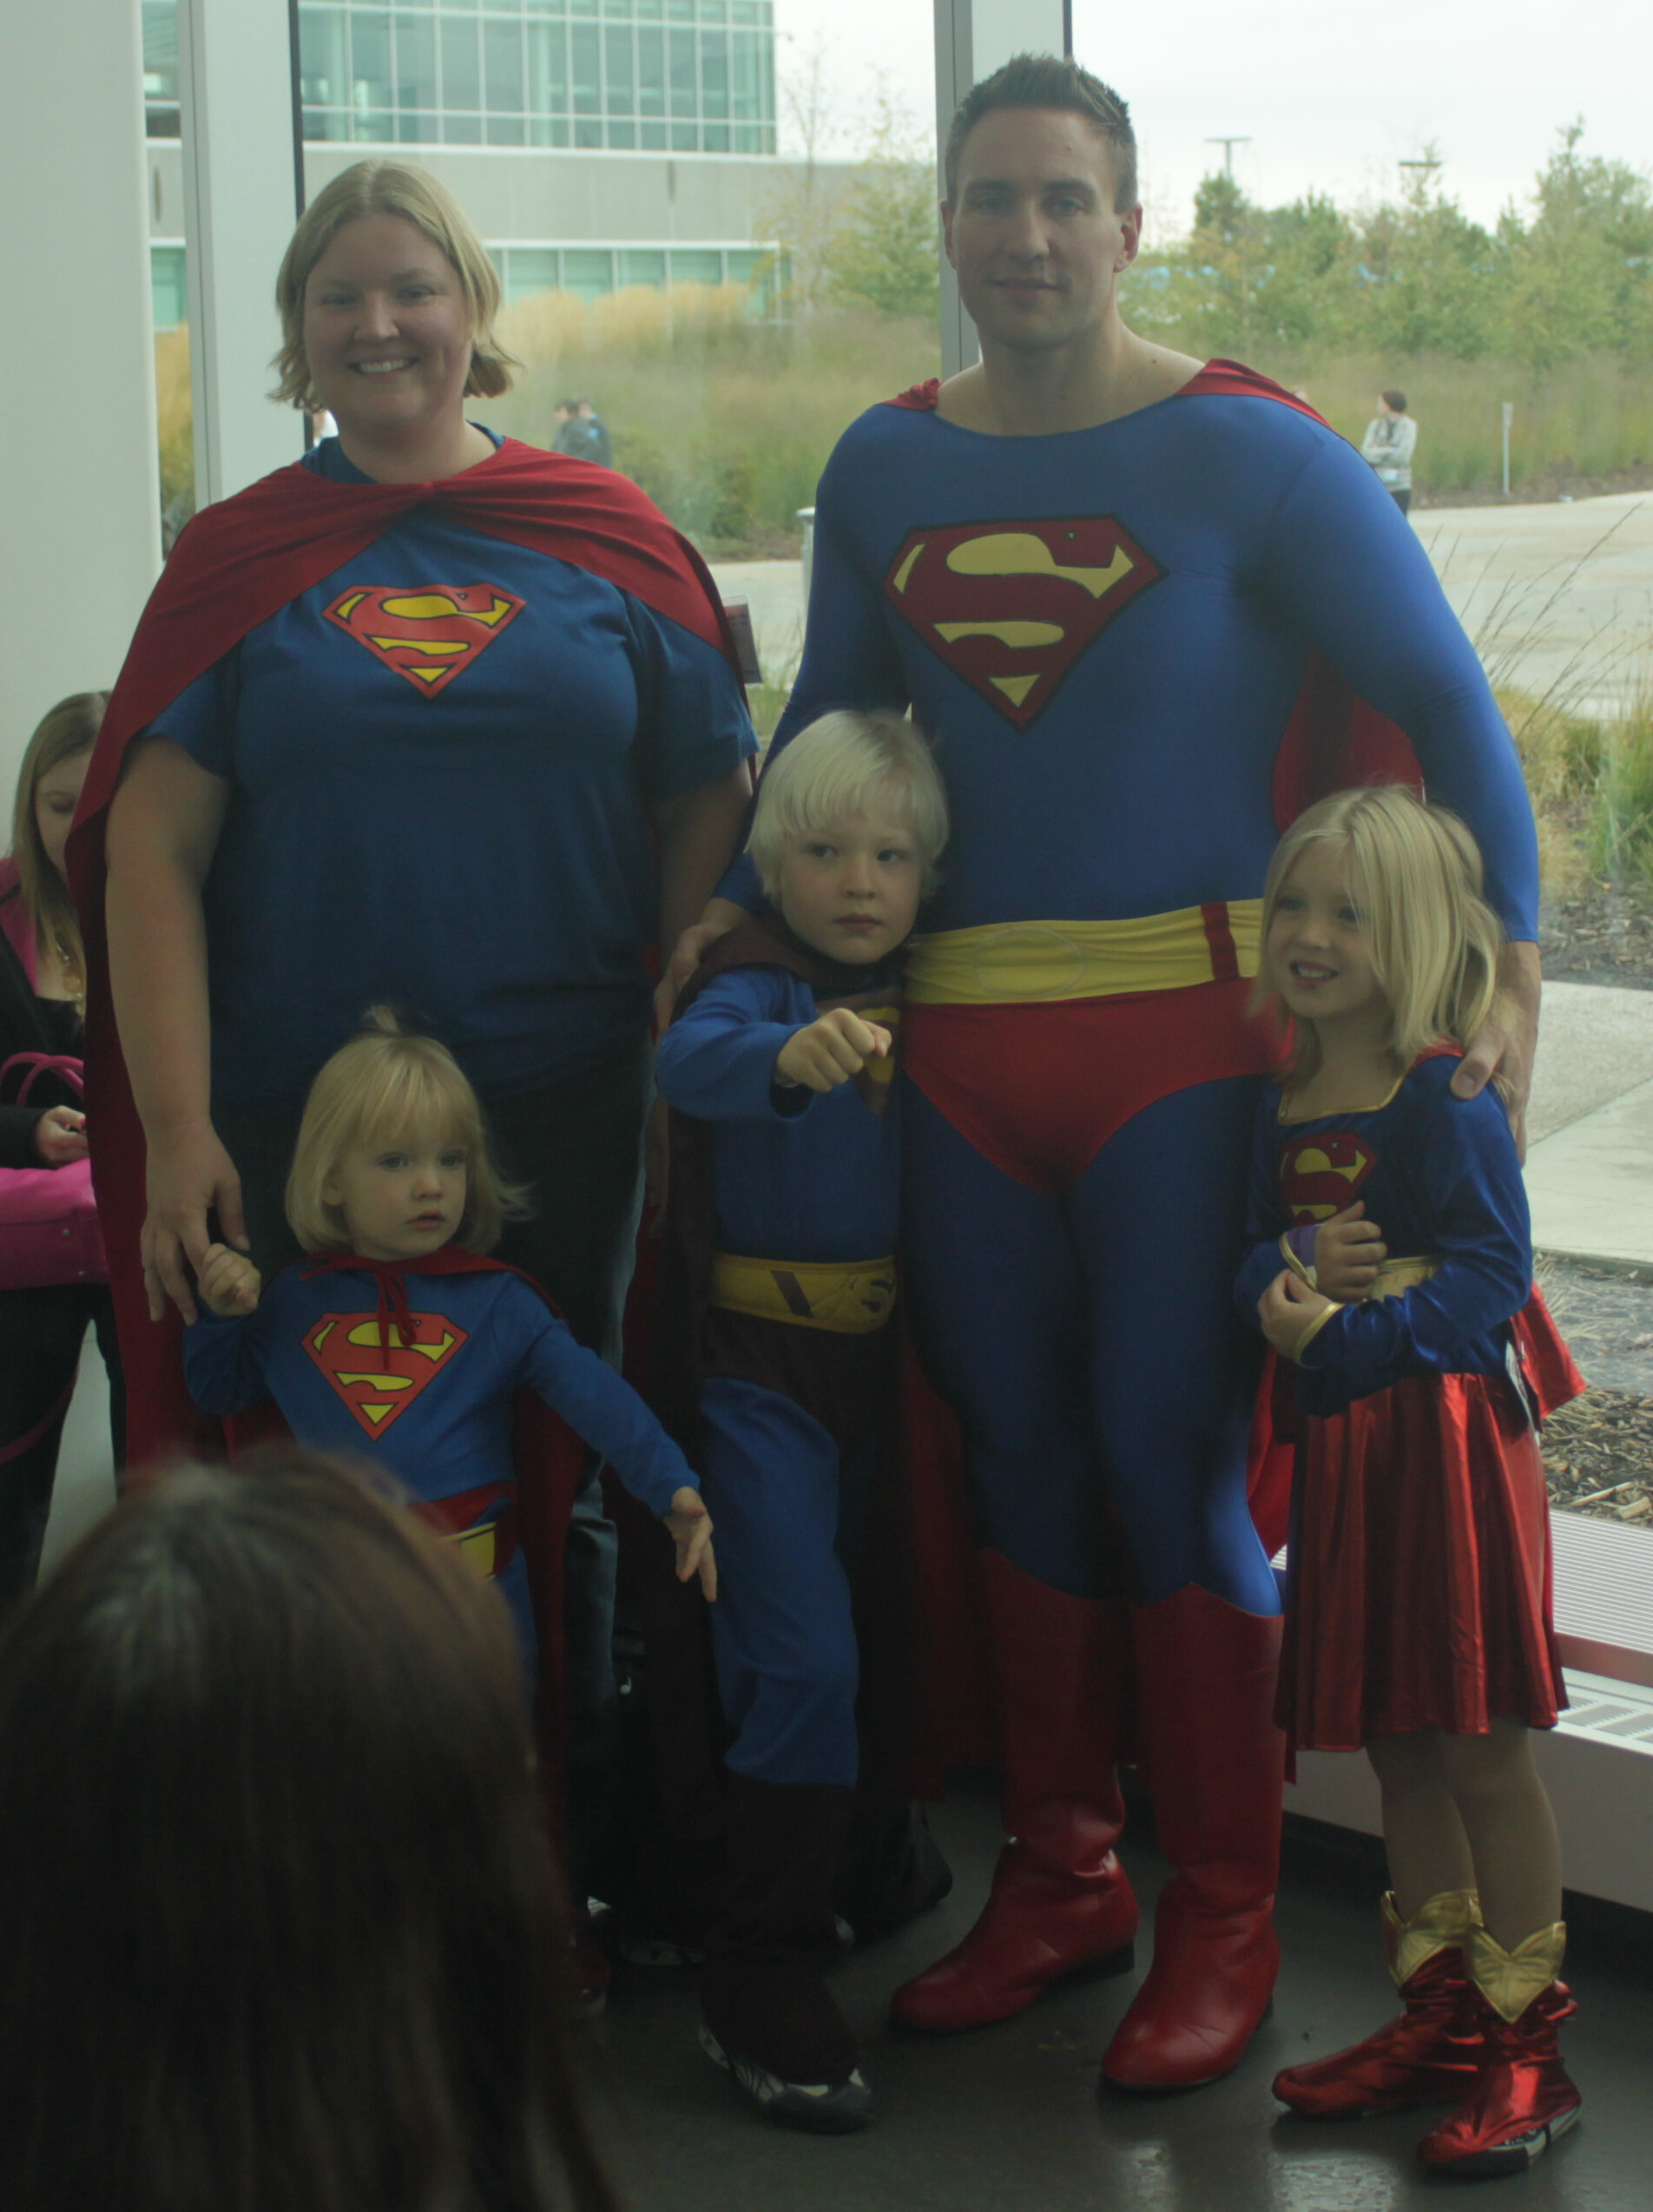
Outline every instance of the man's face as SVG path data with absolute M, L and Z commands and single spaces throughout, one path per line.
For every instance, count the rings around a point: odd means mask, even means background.
M 1042 109 L 991 109 L 971 130 L 960 150 L 955 200 L 944 208 L 946 249 L 958 274 L 962 301 L 984 339 L 1016 349 L 1037 350 L 1062 345 L 1103 323 L 1120 273 L 1136 257 L 1141 233 L 1142 208 L 1115 212 L 1111 149 L 1103 135 L 1081 114 Z

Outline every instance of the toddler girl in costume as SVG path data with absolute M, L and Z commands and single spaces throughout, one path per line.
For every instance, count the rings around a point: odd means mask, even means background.
M 1449 1088 L 1463 1045 L 1491 1010 L 1501 943 L 1472 840 L 1455 819 L 1394 787 L 1342 793 L 1307 811 L 1281 841 L 1265 886 L 1261 991 L 1293 1017 L 1295 1043 L 1282 1086 L 1267 1095 L 1258 1127 L 1248 1241 L 1236 1299 L 1295 1372 L 1297 1458 L 1278 1716 L 1294 1747 L 1367 1751 L 1380 1781 L 1392 1888 L 1382 1910 L 1405 2015 L 1348 2051 L 1279 2075 L 1274 2093 L 1298 2113 L 1320 2117 L 1452 2103 L 1419 2146 L 1429 2167 L 1460 2177 L 1521 2171 L 1577 2119 L 1581 2101 L 1557 2053 L 1557 2029 L 1577 2008 L 1558 1977 L 1564 1946 L 1558 1839 L 1526 1732 L 1553 1724 L 1564 1697 L 1551 1622 L 1548 1504 L 1535 1422 L 1583 1386 L 1531 1282 L 1528 1212 L 1511 1128 L 1493 1090 L 1464 1100 Z
M 198 1280 L 201 1312 L 184 1333 L 185 1373 L 193 1398 L 207 1412 L 230 1415 L 272 1397 L 300 1444 L 366 1457 L 398 1478 L 425 1521 L 458 1541 L 479 1572 L 496 1578 L 511 1609 L 531 1671 L 537 1645 L 525 1562 L 517 1545 L 511 1435 L 513 1392 L 530 1388 L 609 1459 L 629 1491 L 664 1519 L 675 1541 L 678 1575 L 716 1593 L 709 1517 L 684 1456 L 627 1383 L 575 1340 L 529 1279 L 484 1256 L 523 1197 L 502 1183 L 490 1157 L 477 1096 L 445 1047 L 404 1031 L 386 1009 L 372 1010 L 363 1030 L 320 1070 L 307 1099 L 286 1192 L 286 1217 L 310 1260 L 283 1269 L 265 1289 L 251 1261 L 222 1244 L 210 1247 Z
M 702 2044 L 769 2117 L 820 2132 L 861 2126 L 871 2104 L 853 2035 L 820 1975 L 835 1948 L 833 1898 L 859 1774 L 859 1661 L 850 1587 L 880 1442 L 890 1424 L 899 1145 L 890 1082 L 899 957 L 947 833 L 945 793 L 925 739 L 895 715 L 836 713 L 800 732 L 761 780 L 749 847 L 774 912 L 719 937 L 683 994 L 658 1052 L 658 1086 L 675 1110 L 668 1249 L 697 1370 L 686 1421 L 720 1529 L 724 1584 L 711 1626 L 720 1697 L 728 1727 L 725 1893 L 705 1948 Z

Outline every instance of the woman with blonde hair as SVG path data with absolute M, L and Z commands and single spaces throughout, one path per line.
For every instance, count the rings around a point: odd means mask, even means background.
M 500 438 L 468 416 L 466 401 L 502 393 L 514 366 L 495 332 L 500 283 L 477 235 L 444 184 L 414 165 L 367 160 L 334 177 L 303 214 L 277 277 L 279 398 L 339 424 L 306 458 L 200 514 L 181 537 L 115 687 L 73 854 L 89 960 L 89 1047 L 110 1272 L 130 1357 L 134 1457 L 155 1452 L 189 1427 L 175 1337 L 214 1232 L 268 1273 L 298 1254 L 281 1214 L 287 1164 L 309 1083 L 370 1003 L 405 1004 L 449 1045 L 484 1103 L 510 1175 L 535 1188 L 535 1215 L 507 1225 L 501 1252 L 553 1295 L 581 1342 L 611 1353 L 635 1223 L 650 1070 L 646 945 L 693 918 L 734 846 L 754 745 L 725 617 L 700 558 L 623 476 Z M 613 1547 L 592 1465 L 576 1505 L 566 1575 L 576 1756 L 597 1761 L 617 1707 L 608 1652 Z
M 79 1082 L 85 970 L 81 933 L 63 872 L 63 850 L 108 695 L 89 691 L 63 699 L 44 715 L 25 749 L 16 791 L 11 854 L 0 861 L 0 1615 L 33 1586 L 50 1505 L 61 1437 L 89 1321 L 94 1324 L 109 1374 L 113 1442 L 117 1465 L 122 1455 L 123 1409 L 113 1315 L 91 1194 Z

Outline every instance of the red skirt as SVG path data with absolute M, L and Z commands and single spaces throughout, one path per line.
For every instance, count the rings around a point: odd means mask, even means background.
M 1547 1492 L 1537 1436 L 1508 1379 L 1474 1374 L 1407 1378 L 1327 1419 L 1304 1421 L 1297 1451 L 1286 1623 L 1276 1716 L 1294 1748 L 1359 1750 L 1374 1738 L 1422 1730 L 1478 1735 L 1505 1716 L 1549 1728 L 1566 1702 L 1551 1620 L 1551 1560 Z M 1571 1393 L 1558 1373 L 1539 1395 L 1544 1407 Z

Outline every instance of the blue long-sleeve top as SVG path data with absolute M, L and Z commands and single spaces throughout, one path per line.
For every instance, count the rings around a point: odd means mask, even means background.
M 1388 1098 L 1369 1109 L 1282 1122 L 1279 1088 L 1268 1091 L 1260 1110 L 1252 1162 L 1246 1258 L 1235 1282 L 1235 1300 L 1242 1315 L 1256 1327 L 1258 1299 L 1287 1262 L 1280 1240 L 1289 1234 L 1297 1256 L 1312 1265 L 1309 1238 L 1317 1225 L 1359 1199 L 1380 1229 L 1390 1259 L 1431 1258 L 1439 1264 L 1433 1275 L 1398 1295 L 1343 1305 L 1313 1336 L 1296 1370 L 1299 1405 L 1310 1415 L 1325 1416 L 1407 1375 L 1508 1373 L 1511 1320 L 1531 1294 L 1531 1251 L 1527 1201 L 1505 1105 L 1492 1088 L 1465 1100 L 1450 1091 L 1459 1056 L 1442 1053 L 1415 1063 Z
M 1319 421 L 1268 398 L 1206 392 L 1174 397 L 1095 428 L 1035 437 L 988 436 L 911 407 L 875 406 L 848 428 L 829 461 L 819 490 L 805 660 L 770 752 L 828 708 L 910 706 L 936 747 L 952 815 L 943 883 L 924 924 L 928 932 L 1033 919 L 1124 918 L 1259 896 L 1276 838 L 1274 768 L 1316 655 L 1410 739 L 1432 796 L 1462 816 L 1481 846 L 1490 900 L 1514 940 L 1537 936 L 1536 833 L 1518 761 L 1482 669 L 1416 537 L 1359 452 Z M 755 907 L 756 879 L 743 856 L 720 888 Z
M 661 1039 L 657 1064 L 658 1089 L 674 1108 L 712 1124 L 716 1230 L 721 1249 L 748 1256 L 794 1261 L 856 1261 L 885 1256 L 895 1248 L 899 1199 L 899 1115 L 886 1064 L 826 1094 L 775 1083 L 775 1061 L 790 1036 L 818 1017 L 817 996 L 803 979 L 782 969 L 754 966 L 734 970 L 710 981 Z M 868 1008 L 866 1017 L 889 1025 L 890 1015 Z
M 348 1269 L 307 1276 L 301 1262 L 280 1271 L 264 1289 L 256 1310 L 248 1317 L 217 1317 L 202 1307 L 183 1336 L 184 1372 L 192 1397 L 205 1412 L 224 1416 L 273 1397 L 298 1441 L 317 1448 L 368 1455 L 420 1499 L 437 1499 L 512 1478 L 511 1398 L 517 1389 L 533 1389 L 610 1463 L 629 1491 L 657 1514 L 666 1514 L 675 1490 L 696 1481 L 680 1450 L 629 1384 L 576 1340 L 529 1283 L 508 1270 L 403 1277 L 417 1341 L 403 1346 L 393 1325 L 381 1333 L 374 1276 Z

